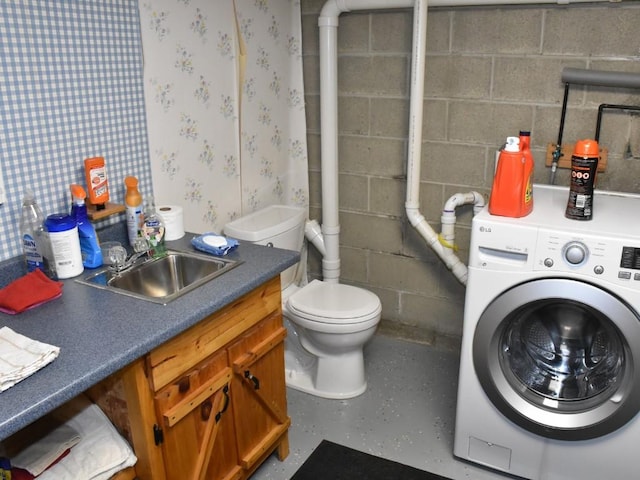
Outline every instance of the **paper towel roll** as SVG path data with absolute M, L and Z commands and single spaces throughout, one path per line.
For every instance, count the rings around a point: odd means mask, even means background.
M 182 207 L 175 205 L 160 205 L 157 209 L 158 214 L 160 215 L 165 225 L 165 240 L 169 241 L 178 239 L 184 236 L 185 232 L 183 222 L 183 211 Z

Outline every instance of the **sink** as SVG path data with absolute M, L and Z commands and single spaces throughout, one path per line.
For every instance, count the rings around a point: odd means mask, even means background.
M 198 253 L 170 250 L 165 257 L 146 260 L 118 273 L 105 266 L 77 280 L 77 282 L 121 294 L 156 303 L 165 304 L 189 292 L 232 269 L 242 262 L 218 257 L 214 257 Z

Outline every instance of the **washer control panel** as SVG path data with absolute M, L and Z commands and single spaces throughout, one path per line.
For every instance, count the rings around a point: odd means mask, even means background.
M 628 240 L 612 237 L 593 236 L 584 234 L 579 235 L 541 229 L 538 232 L 538 239 L 534 262 L 534 270 L 541 270 L 562 272 L 571 271 L 593 277 L 605 278 L 616 283 L 623 283 L 636 282 L 640 289 L 640 242 L 634 245 Z

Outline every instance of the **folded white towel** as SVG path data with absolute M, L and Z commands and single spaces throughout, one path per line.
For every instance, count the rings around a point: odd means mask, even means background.
M 59 355 L 60 348 L 58 347 L 40 342 L 15 332 L 7 326 L 0 328 L 0 392 L 9 388 L 51 362 Z
M 36 471 L 42 471 L 37 480 L 107 480 L 120 470 L 134 465 L 137 459 L 130 446 L 120 435 L 101 409 L 85 396 L 81 394 L 39 420 L 28 426 L 0 444 L 0 455 L 9 457 L 13 466 L 26 469 L 36 476 Z M 67 450 L 70 452 L 53 465 L 49 466 Z
M 120 435 L 101 409 L 83 396 L 75 398 L 55 411 L 53 415 L 56 419 L 68 425 L 79 432 L 81 439 L 62 460 L 41 474 L 37 480 L 108 480 L 117 472 L 135 464 L 137 459 L 129 445 Z
M 52 464 L 66 451 L 70 449 L 80 441 L 80 436 L 74 428 L 66 424 L 62 424 L 47 433 L 41 438 L 37 437 L 37 432 L 35 432 L 30 444 L 16 455 L 11 457 L 11 463 L 13 467 L 17 467 L 26 470 L 36 477 L 46 470 Z M 27 428 L 31 431 L 31 426 Z

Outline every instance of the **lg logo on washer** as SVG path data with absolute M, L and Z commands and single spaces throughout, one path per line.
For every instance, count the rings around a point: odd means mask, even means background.
M 479 229 L 480 232 L 485 233 L 491 233 L 492 230 L 491 227 L 480 226 Z

